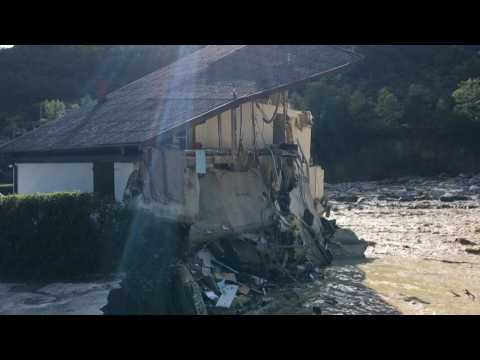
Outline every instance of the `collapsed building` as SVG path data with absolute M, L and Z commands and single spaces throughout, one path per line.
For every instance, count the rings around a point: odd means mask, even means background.
M 205 313 L 205 302 L 211 301 L 220 307 L 229 308 L 238 291 L 262 293 L 264 279 L 270 276 L 293 277 L 292 272 L 299 269 L 310 274 L 336 257 L 362 255 L 366 245 L 352 234 L 336 238 L 337 226 L 325 218 L 328 208 L 323 189 L 323 169 L 313 164 L 310 151 L 313 120 L 311 112 L 294 109 L 287 96 L 291 88 L 343 69 L 359 59 L 358 55 L 342 46 L 263 46 L 230 45 L 205 47 L 169 65 L 107 95 L 104 82 L 100 82 L 96 104 L 84 107 L 12 141 L 0 149 L 11 157 L 15 172 L 15 191 L 20 194 L 40 192 L 67 191 L 92 192 L 150 212 L 165 221 L 185 224 L 189 228 L 179 272 L 182 284 L 188 284 L 190 297 L 197 298 L 190 312 Z M 247 286 L 248 279 L 238 281 L 241 273 L 247 273 L 255 284 Z

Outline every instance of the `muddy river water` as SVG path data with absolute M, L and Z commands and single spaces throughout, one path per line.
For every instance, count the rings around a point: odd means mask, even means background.
M 336 314 L 350 314 L 354 315 L 369 314 L 480 314 L 480 175 L 472 176 L 425 178 L 406 178 L 389 181 L 339 184 L 325 186 L 333 204 L 330 218 L 335 219 L 339 226 L 352 229 L 359 237 L 369 242 L 365 260 L 336 262 L 324 270 L 323 279 L 289 289 L 296 294 L 296 303 L 288 300 L 273 310 L 272 314 L 312 314 L 313 310 L 323 315 Z
M 335 264 L 326 271 L 325 281 L 310 285 L 300 291 L 305 300 L 304 305 L 306 309 L 297 313 L 309 313 L 307 309 L 318 305 L 322 310 L 322 314 L 410 314 L 414 315 L 427 314 L 433 315 L 442 314 L 480 314 L 480 302 L 475 297 L 480 291 L 480 283 L 478 279 L 480 265 L 458 264 L 449 264 L 405 257 L 383 257 L 368 260 L 360 264 Z
M 331 217 L 336 219 L 338 225 L 354 230 L 357 235 L 370 243 L 366 253 L 367 260 L 356 264 L 335 264 L 325 270 L 325 280 L 308 286 L 302 292 L 307 308 L 319 304 L 323 314 L 480 314 L 480 220 L 478 176 L 472 177 L 461 176 L 456 178 L 443 178 L 431 179 L 413 178 L 381 183 L 370 182 L 366 183 L 342 184 L 327 186 L 327 191 L 332 194 L 333 211 Z M 341 201 L 334 201 L 337 194 Z M 350 200 L 344 197 L 352 194 Z

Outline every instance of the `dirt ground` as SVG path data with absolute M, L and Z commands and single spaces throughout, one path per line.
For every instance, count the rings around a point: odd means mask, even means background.
M 112 276 L 112 278 L 92 281 L 92 279 L 81 282 L 69 283 L 28 284 L 20 283 L 0 283 L 0 315 L 103 315 L 102 309 L 107 303 L 107 297 L 111 290 L 120 287 L 120 279 Z
M 299 296 L 298 307 L 283 307 L 275 313 L 311 314 L 315 310 L 324 314 L 480 314 L 480 213 L 480 175 L 472 176 L 425 178 L 406 178 L 389 181 L 339 184 L 325 186 L 332 203 L 331 219 L 335 219 L 339 226 L 352 229 L 361 238 L 369 242 L 365 261 L 336 263 L 324 270 L 324 279 L 300 286 L 293 290 Z

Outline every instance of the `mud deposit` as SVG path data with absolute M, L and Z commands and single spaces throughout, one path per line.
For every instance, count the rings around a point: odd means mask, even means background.
M 406 178 L 393 181 L 354 183 L 331 185 L 326 187 L 333 206 L 331 215 L 339 226 L 350 228 L 370 244 L 366 252 L 367 260 L 359 264 L 337 264 L 325 270 L 325 281 L 309 285 L 301 291 L 305 299 L 304 306 L 309 308 L 318 305 L 324 314 L 480 314 L 480 257 L 478 253 L 480 242 L 479 176 L 469 176 L 429 178 Z
M 107 297 L 111 290 L 118 288 L 121 280 L 116 278 L 112 278 L 99 281 L 85 280 L 81 282 L 70 283 L 26 284 L 4 283 L 0 285 L 0 315 L 103 315 L 101 308 L 107 304 Z
M 480 256 L 478 250 L 480 246 L 480 175 L 472 176 L 425 178 L 407 178 L 377 182 L 362 182 L 327 185 L 326 189 L 332 208 L 330 219 L 336 219 L 338 226 L 352 229 L 361 238 L 369 242 L 365 260 L 360 262 L 345 261 L 335 263 L 323 270 L 323 278 L 275 293 L 277 306 L 272 306 L 266 314 L 294 314 L 351 315 L 374 314 L 480 314 Z

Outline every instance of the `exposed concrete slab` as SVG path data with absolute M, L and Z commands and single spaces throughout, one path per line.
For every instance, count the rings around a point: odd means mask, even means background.
M 221 236 L 257 229 L 271 224 L 271 208 L 264 196 L 268 191 L 258 170 L 252 169 L 245 172 L 235 172 L 219 170 L 212 170 L 200 178 L 200 201 L 198 222 L 192 225 L 190 232 L 190 240 L 194 242 L 209 237 Z

